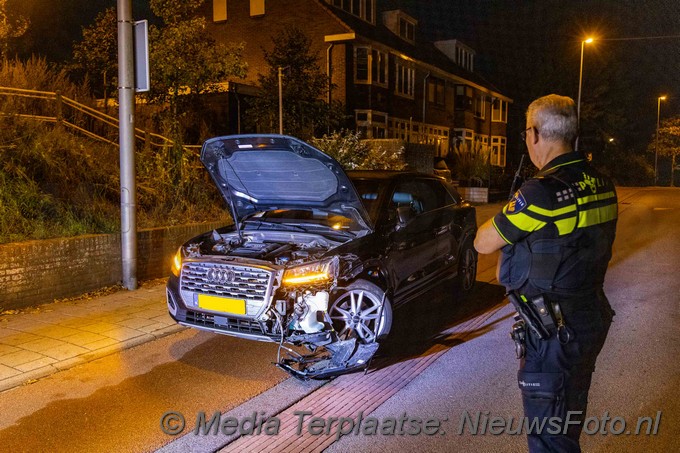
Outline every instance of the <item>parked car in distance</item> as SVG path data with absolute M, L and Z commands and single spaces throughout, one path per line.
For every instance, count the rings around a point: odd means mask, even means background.
M 277 365 L 298 378 L 323 378 L 365 368 L 377 350 L 380 341 L 389 334 L 393 318 L 399 315 L 399 308 L 408 303 L 422 303 L 417 298 L 442 281 L 453 282 L 458 291 L 450 296 L 451 303 L 474 287 L 478 257 L 472 245 L 476 230 L 475 208 L 466 203 L 446 181 L 436 176 L 412 172 L 374 171 L 344 171 L 335 160 L 308 144 L 293 137 L 278 135 L 242 135 L 213 138 L 203 144 L 201 159 L 231 209 L 234 224 L 205 233 L 186 242 L 178 249 L 167 285 L 167 302 L 170 315 L 181 325 L 247 339 L 277 342 L 281 345 Z

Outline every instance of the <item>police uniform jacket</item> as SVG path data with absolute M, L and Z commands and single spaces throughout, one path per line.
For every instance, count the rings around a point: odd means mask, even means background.
M 617 198 L 613 183 L 590 166 L 584 157 L 578 153 L 567 153 L 559 156 L 551 161 L 532 178 L 524 183 L 511 200 L 493 220 L 493 225 L 507 245 L 501 249 L 502 253 L 498 279 L 509 290 L 516 290 L 525 296 L 532 297 L 539 294 L 559 296 L 594 296 L 602 287 L 614 240 L 617 217 Z

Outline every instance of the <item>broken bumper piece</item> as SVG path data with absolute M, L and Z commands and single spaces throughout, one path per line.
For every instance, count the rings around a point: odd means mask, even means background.
M 276 365 L 300 380 L 317 379 L 324 379 L 364 369 L 369 365 L 371 359 L 375 354 L 379 346 L 377 342 L 366 344 L 358 344 L 354 338 L 325 345 L 323 354 L 317 353 L 295 357 L 284 358 Z

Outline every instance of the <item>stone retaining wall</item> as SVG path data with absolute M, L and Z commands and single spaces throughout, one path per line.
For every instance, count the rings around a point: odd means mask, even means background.
M 29 241 L 18 243 L 0 244 L 0 309 L 20 308 L 51 302 L 55 299 L 71 297 L 120 283 L 122 279 L 121 252 L 121 240 L 118 234 L 102 234 Z M 181 244 L 193 236 L 220 226 L 217 222 L 143 230 L 138 232 L 137 278 L 141 280 L 163 277 L 169 275 L 171 258 Z

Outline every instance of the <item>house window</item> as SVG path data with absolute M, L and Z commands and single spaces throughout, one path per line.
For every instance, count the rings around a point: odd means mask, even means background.
M 500 99 L 493 103 L 492 110 L 492 122 L 500 122 L 507 123 L 507 119 L 508 103 Z
M 415 41 L 415 24 L 400 16 L 399 21 L 399 36 L 402 38 L 412 42 Z
M 490 161 L 492 165 L 496 165 L 501 167 L 505 167 L 506 163 L 506 137 L 497 136 L 493 136 L 491 142 L 492 144 Z
M 457 85 L 456 87 L 455 110 L 472 110 L 473 106 L 473 91 L 471 87 L 464 85 Z
M 371 80 L 373 84 L 381 85 L 386 86 L 387 84 L 388 64 L 387 63 L 387 54 L 374 49 L 373 48 L 371 55 Z
M 395 79 L 396 87 L 396 93 L 405 96 L 412 98 L 414 97 L 415 79 L 415 69 L 406 61 L 402 59 L 397 59 L 396 65 L 396 75 Z
M 427 93 L 428 95 L 428 102 L 438 105 L 443 106 L 445 105 L 445 81 L 437 78 L 432 77 L 428 79 Z
M 473 149 L 473 140 L 475 135 L 473 131 L 468 129 L 454 129 L 454 142 L 455 146 L 459 149 L 463 146 L 470 153 Z
M 213 21 L 218 22 L 227 21 L 227 0 L 213 0 Z
M 250 0 L 250 15 L 251 17 L 256 16 L 261 16 L 265 14 L 265 0 Z
M 386 53 L 366 47 L 356 47 L 355 52 L 356 57 L 355 64 L 355 83 L 372 83 L 378 85 L 387 86 L 387 74 L 388 68 L 387 59 L 388 57 Z
M 355 83 L 370 83 L 369 74 L 369 48 L 363 47 L 357 47 L 355 51 L 356 52 L 355 75 Z
M 327 0 L 328 3 L 364 20 L 371 23 L 374 23 L 374 13 L 375 9 L 374 4 L 375 0 Z
M 475 106 L 474 110 L 475 114 L 475 117 L 482 119 L 485 119 L 486 104 L 487 104 L 486 100 L 486 96 L 482 95 L 483 96 L 479 96 L 475 97 Z

